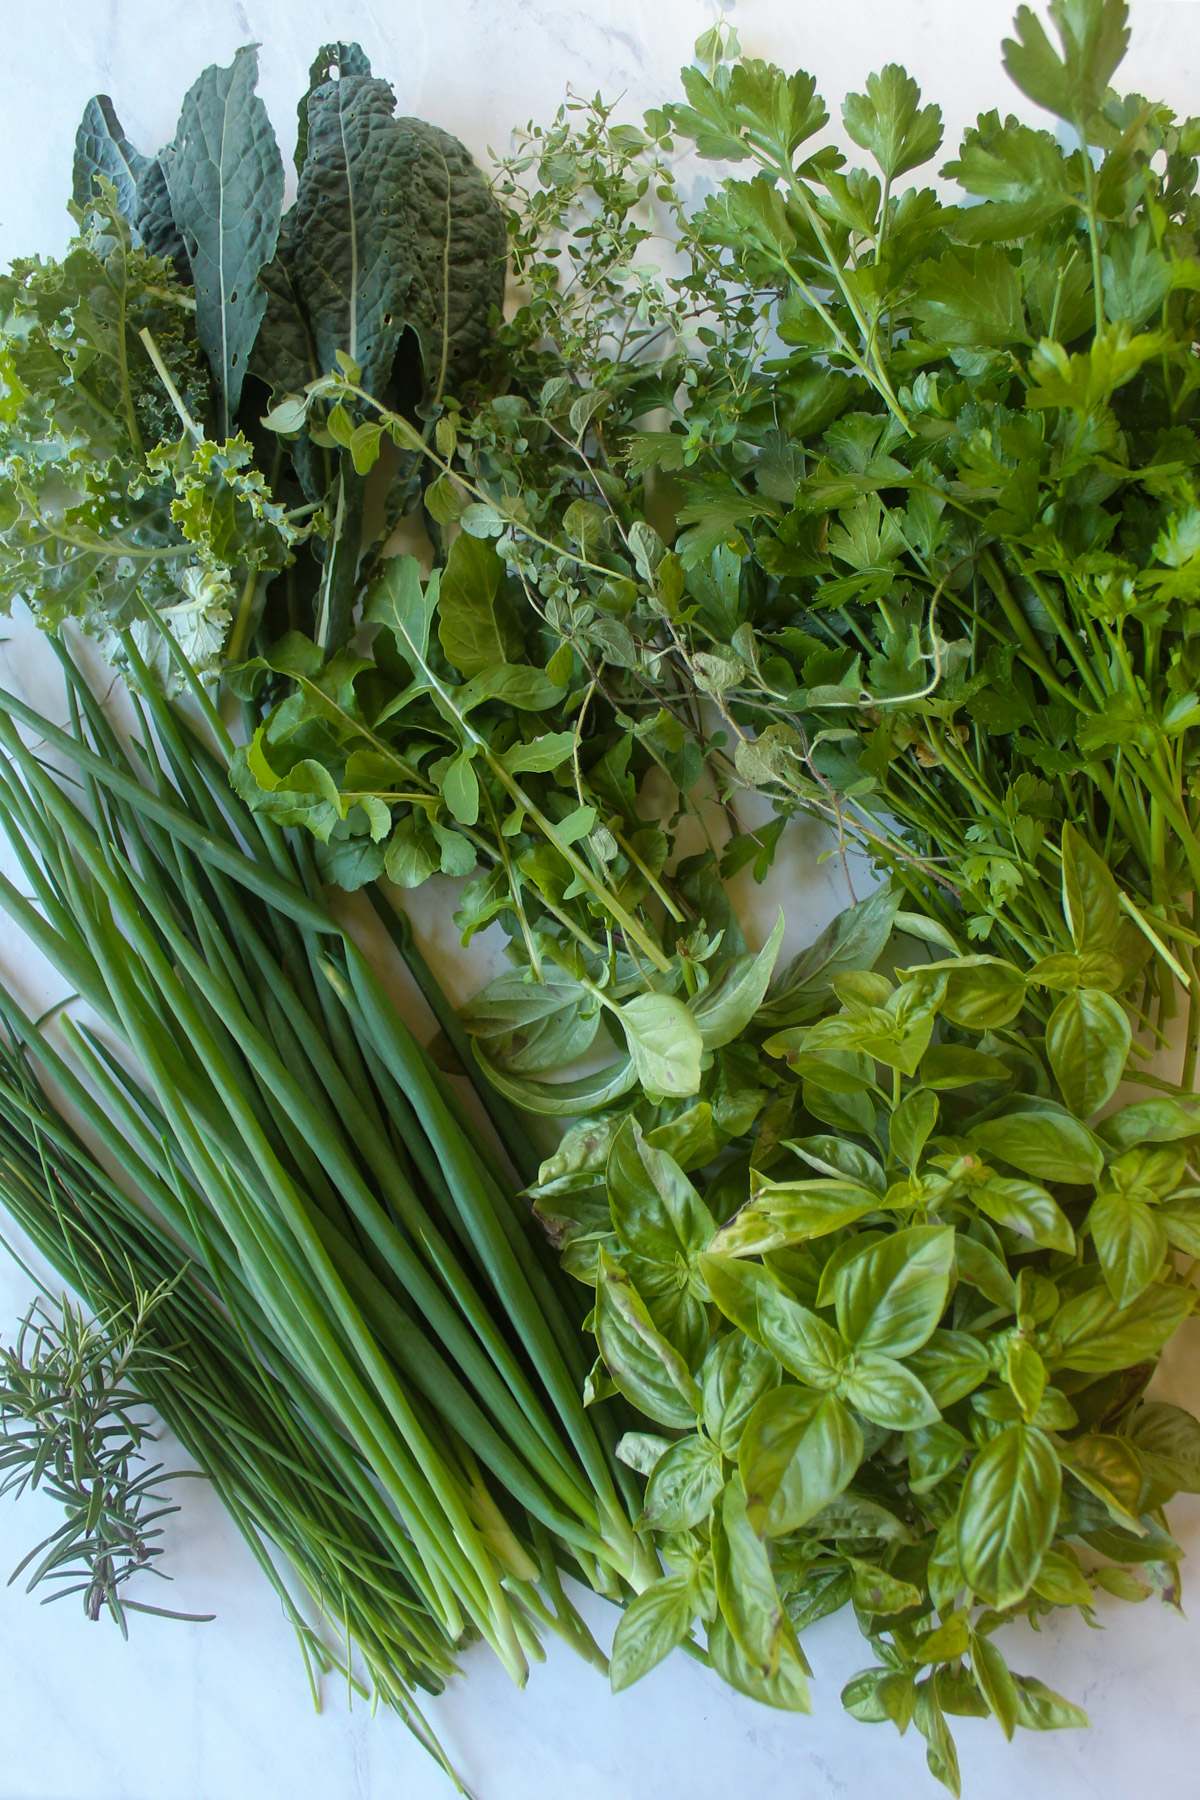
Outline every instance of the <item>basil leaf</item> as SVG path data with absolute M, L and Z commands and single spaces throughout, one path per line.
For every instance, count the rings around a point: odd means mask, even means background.
M 255 93 L 258 69 L 256 48 L 242 47 L 228 68 L 209 66 L 185 95 L 167 175 L 172 213 L 184 243 L 193 276 L 197 334 L 212 369 L 219 406 L 219 436 L 231 436 L 242 387 L 268 297 L 257 276 L 273 259 L 280 225 L 284 186 L 282 160 L 264 103 Z
M 673 996 L 649 991 L 621 1005 L 619 1017 L 638 1079 L 651 1095 L 688 1096 L 695 1094 L 700 1086 L 703 1045 L 700 1029 L 684 1004 Z
M 967 1449 L 967 1441 L 957 1429 L 943 1419 L 929 1425 L 909 1430 L 906 1435 L 910 1490 L 918 1494 L 929 1492 L 958 1467 Z
M 983 955 L 973 955 L 917 966 L 916 972 L 925 977 L 941 973 L 947 978 L 939 1009 L 942 1016 L 951 1024 L 973 1031 L 998 1030 L 1011 1023 L 1021 1011 L 1025 1001 L 1026 984 L 1024 976 L 1009 962 Z
M 761 1398 L 745 1424 L 738 1455 L 749 1521 L 760 1537 L 781 1538 L 803 1526 L 848 1485 L 859 1465 L 863 1450 L 862 1432 L 836 1396 L 786 1384 Z
M 1027 1730 L 1044 1730 L 1072 1728 L 1086 1728 L 1091 1724 L 1087 1713 L 1052 1690 L 1036 1677 L 1017 1675 L 1014 1679 L 1017 1698 L 1017 1724 Z
M 619 1391 L 637 1408 L 658 1423 L 673 1429 L 692 1428 L 700 1408 L 700 1393 L 682 1357 L 657 1330 L 646 1307 L 624 1270 L 601 1248 L 598 1258 L 598 1276 L 595 1320 L 597 1341 L 603 1361 Z
M 1017 1721 L 1019 1705 L 1016 1684 L 1001 1653 L 987 1636 L 973 1630 L 968 1637 L 972 1670 L 976 1682 L 991 1712 L 1000 1725 L 1007 1740 L 1011 1741 Z
M 881 1203 L 879 1194 L 846 1181 L 814 1180 L 764 1185 L 718 1234 L 712 1249 L 727 1257 L 760 1254 L 828 1235 L 878 1209 Z
M 1065 1545 L 1056 1545 L 1046 1552 L 1032 1590 L 1040 1597 L 1057 1606 L 1078 1606 L 1088 1608 L 1094 1605 L 1094 1595 L 1089 1581 L 1083 1572 L 1075 1552 Z
M 1085 1125 L 1064 1110 L 1045 1104 L 1035 1110 L 1013 1113 L 975 1125 L 967 1135 L 972 1146 L 1038 1179 L 1080 1184 L 1098 1182 L 1104 1165 L 1103 1148 Z
M 1115 881 L 1105 862 L 1070 823 L 1065 823 L 1062 832 L 1062 894 L 1063 910 L 1077 952 L 1110 950 L 1116 940 L 1120 923 L 1119 892 Z
M 706 1253 L 697 1260 L 698 1270 L 706 1284 L 713 1301 L 724 1315 L 744 1333 L 758 1342 L 766 1343 L 759 1324 L 758 1303 L 760 1293 L 779 1294 L 779 1284 L 770 1271 L 762 1265 Z
M 939 1105 L 936 1095 L 927 1088 L 922 1087 L 911 1091 L 902 1101 L 892 1114 L 889 1129 L 889 1145 L 892 1155 L 906 1167 L 915 1171 L 927 1140 L 938 1118 Z
M 1154 1284 L 1128 1306 L 1119 1307 L 1105 1288 L 1091 1289 L 1071 1298 L 1060 1308 L 1048 1330 L 1048 1358 L 1053 1365 L 1097 1374 L 1129 1367 L 1139 1362 L 1155 1358 L 1192 1310 L 1197 1296 L 1193 1289 Z
M 990 1441 L 975 1457 L 966 1477 L 957 1522 L 956 1539 L 960 1564 L 967 1584 L 988 1604 L 999 1609 L 1015 1604 L 1028 1590 L 1054 1534 L 1062 1475 L 1054 1447 L 1040 1430 L 1025 1424 L 1014 1424 Z
M 645 1133 L 646 1143 L 670 1155 L 683 1170 L 687 1171 L 703 1167 L 719 1154 L 726 1141 L 725 1134 L 719 1130 L 714 1120 L 712 1104 L 706 1100 L 697 1103 L 675 1117 Z
M 1200 1493 L 1200 1423 L 1188 1411 L 1169 1403 L 1154 1401 L 1145 1403 L 1134 1413 L 1129 1426 L 1130 1436 L 1139 1453 L 1152 1470 L 1169 1481 L 1177 1491 Z
M 1054 1009 L 1047 1026 L 1046 1045 L 1048 1059 L 1066 1103 L 1077 1116 L 1090 1117 L 1111 1098 L 1122 1078 L 1132 1039 L 1128 1018 L 1123 1007 L 1110 995 L 1097 988 L 1079 988 L 1066 994 Z
M 1158 1276 L 1168 1249 L 1168 1232 L 1161 1216 L 1141 1199 L 1110 1190 L 1098 1194 L 1088 1214 L 1087 1224 L 1093 1238 L 1110 1294 L 1119 1307 L 1127 1306 L 1140 1296 Z
M 624 1122 L 613 1139 L 607 1163 L 606 1180 L 613 1223 L 624 1244 L 641 1257 L 664 1264 L 674 1272 L 680 1258 L 689 1263 L 706 1248 L 715 1231 L 712 1216 L 672 1157 L 646 1143 L 634 1118 Z
M 841 912 L 806 951 L 797 956 L 779 976 L 759 1013 L 760 1021 L 778 1026 L 802 1024 L 819 1016 L 831 995 L 833 978 L 846 970 L 871 968 L 886 945 L 902 895 L 882 885 L 864 900 Z
M 639 1432 L 625 1432 L 616 1445 L 616 1455 L 626 1466 L 648 1477 L 658 1462 L 672 1446 L 672 1441 L 654 1434 Z
M 762 1396 L 778 1385 L 781 1373 L 778 1363 L 768 1350 L 741 1331 L 736 1330 L 716 1340 L 708 1354 L 701 1372 L 704 1428 L 723 1454 L 735 1456 L 746 1421 Z
M 712 1665 L 717 1674 L 732 1687 L 761 1703 L 792 1712 L 810 1713 L 811 1705 L 805 1667 L 790 1639 L 782 1641 L 776 1666 L 767 1672 L 749 1658 L 739 1644 L 723 1616 L 718 1616 L 708 1628 L 707 1646 Z
M 931 1599 L 943 1615 L 953 1608 L 957 1597 L 964 1586 L 964 1580 L 958 1556 L 957 1541 L 957 1514 L 952 1514 L 943 1521 L 937 1532 L 928 1564 L 926 1577 Z
M 767 989 L 783 936 L 784 917 L 781 909 L 776 925 L 758 955 L 748 953 L 734 958 L 721 972 L 715 981 L 696 995 L 690 1003 L 690 1010 L 699 1028 L 704 1047 L 711 1050 L 728 1045 L 742 1033 L 759 1008 Z
M 538 1074 L 566 1066 L 592 1046 L 599 1026 L 599 1009 L 583 987 L 563 971 L 548 968 L 544 982 L 527 979 L 524 971 L 510 970 L 495 979 L 469 1001 L 458 1016 L 465 1032 L 482 1044 L 491 1062 L 513 1074 Z
M 478 1042 L 472 1040 L 472 1052 L 491 1086 L 513 1103 L 541 1116 L 577 1118 L 609 1103 L 637 1085 L 638 1077 L 631 1058 L 624 1057 L 592 1074 L 570 1081 L 548 1082 L 511 1076 L 490 1063 Z
M 925 1387 L 936 1406 L 945 1409 L 972 1392 L 988 1378 L 991 1366 L 986 1348 L 979 1340 L 965 1333 L 938 1328 L 919 1350 L 909 1356 L 908 1365 Z
M 1036 1183 L 994 1176 L 971 1189 L 970 1197 L 974 1205 L 989 1218 L 1044 1248 L 1071 1254 L 1075 1251 L 1075 1235 L 1068 1219 L 1051 1195 Z
M 824 1390 L 832 1388 L 837 1383 L 839 1367 L 847 1348 L 840 1336 L 815 1315 L 774 1286 L 763 1284 L 757 1292 L 757 1336 L 788 1371 L 810 1386 Z
M 939 1417 L 938 1410 L 919 1378 L 902 1363 L 878 1351 L 858 1349 L 853 1352 L 839 1373 L 837 1393 L 868 1420 L 888 1431 L 907 1431 L 934 1424 Z
M 920 1076 L 924 1087 L 939 1091 L 951 1090 L 985 1081 L 1012 1081 L 1012 1069 L 996 1056 L 983 1053 L 961 1044 L 932 1044 L 921 1063 Z
M 767 1553 L 747 1517 L 746 1498 L 737 1475 L 727 1484 L 719 1513 L 713 1519 L 712 1543 L 717 1596 L 721 1614 L 737 1644 L 756 1673 L 764 1680 L 777 1671 L 785 1638 L 790 1635 Z
M 956 1267 L 960 1279 L 977 1288 L 995 1305 L 1015 1313 L 1017 1306 L 1016 1286 L 1004 1263 L 988 1248 L 959 1231 L 956 1238 Z
M 1060 1456 L 1067 1471 L 1101 1501 L 1119 1526 L 1131 1529 L 1140 1536 L 1142 1532 L 1139 1516 L 1144 1474 L 1140 1453 L 1127 1439 L 1110 1434 L 1091 1432 L 1074 1439 L 1060 1448 Z
M 1177 1141 L 1200 1134 L 1200 1096 L 1183 1095 L 1176 1097 L 1164 1095 L 1131 1104 L 1110 1115 L 1096 1126 L 1096 1132 L 1106 1143 L 1119 1150 L 1150 1142 Z
M 893 1357 L 907 1356 L 924 1344 L 938 1324 L 945 1306 L 954 1259 L 955 1234 L 952 1228 L 932 1226 L 900 1230 L 867 1247 L 839 1270 L 833 1288 L 838 1326 L 843 1337 L 857 1349 L 882 1351 Z
M 673 1444 L 655 1464 L 648 1483 L 640 1526 L 664 1532 L 680 1532 L 698 1525 L 707 1518 L 714 1501 L 724 1486 L 725 1476 L 721 1454 L 711 1442 L 696 1433 Z
M 848 1180 L 883 1196 L 888 1185 L 882 1165 L 868 1150 L 846 1139 L 832 1136 L 818 1135 L 788 1141 L 786 1145 L 824 1175 Z
M 674 1574 L 653 1583 L 628 1604 L 618 1624 L 609 1661 L 611 1691 L 617 1692 L 631 1685 L 667 1656 L 687 1636 L 694 1612 L 686 1575 Z
M 857 1610 L 865 1614 L 885 1616 L 906 1611 L 921 1604 L 921 1591 L 911 1584 L 899 1579 L 878 1565 L 850 1557 L 850 1565 L 853 1571 L 852 1599 Z

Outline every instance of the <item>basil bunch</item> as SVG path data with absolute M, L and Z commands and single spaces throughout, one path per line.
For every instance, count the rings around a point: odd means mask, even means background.
M 850 1602 L 875 1659 L 842 1695 L 854 1717 L 918 1725 L 932 1771 L 959 1791 L 947 1714 L 993 1713 L 1005 1731 L 1087 1723 L 1079 1709 L 1009 1667 L 993 1634 L 1011 1619 L 1078 1605 L 1089 1618 L 1095 1590 L 1178 1603 L 1180 1554 L 1161 1509 L 1176 1490 L 1200 1491 L 1200 1421 L 1143 1395 L 1159 1354 L 1197 1300 L 1170 1253 L 1200 1254 L 1200 1102 L 1164 1092 L 1095 1118 L 1114 1095 L 1130 1043 L 1124 1013 L 1102 988 L 1074 985 L 1039 1018 L 1038 988 L 1062 972 L 974 953 L 894 966 L 908 939 L 896 937 L 876 968 L 896 910 L 875 895 L 843 918 L 775 984 L 751 1035 L 769 1099 L 754 1132 L 713 1161 L 697 1108 L 623 1109 L 574 1125 L 533 1192 L 573 1275 L 594 1288 L 592 1403 L 616 1395 L 639 1415 L 617 1452 L 647 1478 L 643 1515 L 669 1572 L 638 1595 L 617 1627 L 612 1685 L 626 1686 L 699 1629 L 714 1667 L 734 1686 L 771 1706 L 808 1710 L 803 1627 Z M 1065 907 L 1084 976 L 1100 967 L 1116 916 L 1117 886 L 1094 853 L 1070 831 L 1062 844 Z

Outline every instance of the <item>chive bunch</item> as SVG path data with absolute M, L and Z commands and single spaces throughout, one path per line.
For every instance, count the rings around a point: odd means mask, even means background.
M 124 748 L 66 650 L 59 646 L 74 728 L 61 730 L 11 695 L 0 696 L 0 815 L 32 898 L 0 877 L 0 905 L 99 1017 L 104 1036 L 63 1015 L 60 1051 L 3 995 L 0 1010 L 33 1069 L 63 1094 L 138 1196 L 105 1184 L 106 1256 L 127 1255 L 144 1285 L 189 1259 L 182 1293 L 199 1371 L 211 1356 L 233 1360 L 248 1408 L 204 1380 L 185 1404 L 212 1440 L 217 1471 L 244 1454 L 249 1471 L 261 1433 L 268 1492 L 280 1463 L 304 1470 L 287 1501 L 250 1511 L 231 1476 L 234 1510 L 291 1552 L 328 1611 L 339 1608 L 382 1694 L 397 1699 L 410 1681 L 437 1686 L 463 1640 L 482 1636 L 520 1683 L 547 1627 L 603 1662 L 558 1583 L 564 1567 L 616 1599 L 654 1572 L 630 1522 L 638 1509 L 631 1480 L 579 1398 L 585 1374 L 578 1314 L 496 1156 L 395 1013 L 375 972 L 325 909 L 306 851 L 245 811 L 228 786 L 226 766 L 159 696 L 131 637 L 125 648 L 142 683 L 140 744 Z M 63 764 L 58 779 L 44 765 L 47 749 Z M 16 725 L 38 734 L 36 754 Z

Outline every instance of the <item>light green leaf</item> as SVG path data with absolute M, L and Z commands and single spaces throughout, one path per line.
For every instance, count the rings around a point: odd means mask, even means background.
M 904 1099 L 891 1116 L 889 1131 L 889 1143 L 892 1154 L 911 1170 L 915 1170 L 927 1140 L 938 1118 L 939 1105 L 936 1095 L 926 1088 L 913 1089 Z
M 1008 1114 L 973 1127 L 967 1136 L 974 1147 L 1040 1179 L 1083 1185 L 1098 1182 L 1104 1166 L 1103 1148 L 1087 1127 L 1065 1110 L 1044 1102 L 1035 1109 Z
M 647 1143 L 634 1118 L 627 1118 L 616 1133 L 608 1157 L 606 1179 L 613 1224 L 625 1245 L 640 1256 L 675 1268 L 679 1260 L 691 1261 L 707 1247 L 715 1229 L 712 1216 L 671 1156 Z
M 619 1017 L 639 1080 L 650 1093 L 669 1096 L 689 1096 L 699 1091 L 703 1042 L 700 1029 L 687 1007 L 673 996 L 649 991 L 621 1005 Z
M 1146 1290 L 1158 1275 L 1168 1250 L 1168 1231 L 1158 1211 L 1136 1196 L 1106 1190 L 1098 1195 L 1089 1212 L 1087 1221 L 1111 1296 L 1119 1307 L 1128 1306 Z
M 784 931 L 784 917 L 781 909 L 776 925 L 762 950 L 756 954 L 748 953 L 734 958 L 711 985 L 704 989 L 688 1004 L 700 1031 L 704 1047 L 711 1050 L 729 1044 L 740 1035 L 758 1010 L 768 987 Z
M 778 1385 L 781 1373 L 778 1363 L 768 1350 L 741 1331 L 735 1330 L 718 1338 L 711 1347 L 701 1372 L 704 1426 L 710 1437 L 725 1455 L 734 1456 L 747 1420 L 762 1396 Z
M 1078 1117 L 1089 1117 L 1101 1108 L 1113 1095 L 1122 1077 L 1131 1044 L 1131 1029 L 1125 1010 L 1114 997 L 1096 988 L 1082 987 L 1064 995 L 1053 1011 L 1046 1030 L 1047 1057 L 1067 1104 Z
M 833 1388 L 839 1379 L 839 1368 L 848 1348 L 837 1332 L 774 1285 L 761 1284 L 757 1296 L 757 1335 L 788 1371 L 810 1386 L 824 1390 Z M 720 1296 L 714 1291 L 714 1298 L 721 1304 Z M 709 1257 L 707 1263 L 719 1260 Z
M 1139 1362 L 1155 1358 L 1195 1306 L 1197 1292 L 1189 1288 L 1154 1284 L 1127 1307 L 1118 1307 L 1105 1287 L 1090 1289 L 1065 1301 L 1048 1329 L 1048 1359 L 1055 1365 L 1097 1374 L 1130 1367 Z
M 661 1425 L 676 1429 L 692 1428 L 700 1408 L 700 1393 L 683 1359 L 656 1328 L 644 1303 L 624 1270 L 601 1248 L 599 1252 L 596 1309 L 596 1335 L 603 1361 L 617 1387 L 634 1406 Z
M 662 1578 L 645 1589 L 628 1604 L 618 1624 L 609 1663 L 610 1686 L 615 1693 L 627 1688 L 665 1658 L 687 1635 L 694 1613 L 687 1576 L 677 1574 Z
M 999 1609 L 1015 1604 L 1028 1590 L 1055 1532 L 1062 1474 L 1054 1447 L 1038 1428 L 1016 1423 L 988 1442 L 975 1456 L 967 1475 L 958 1516 L 957 1547 L 965 1582 L 988 1604 Z
M 993 1176 L 971 1189 L 971 1200 L 978 1210 L 994 1221 L 1030 1239 L 1041 1247 L 1071 1254 L 1075 1247 L 1075 1235 L 1068 1219 L 1051 1195 L 1038 1184 L 1028 1181 Z
M 991 1366 L 986 1347 L 976 1338 L 964 1333 L 938 1328 L 919 1351 L 909 1357 L 908 1366 L 916 1374 L 938 1408 L 947 1408 L 980 1386 L 989 1377 Z
M 871 1190 L 846 1181 L 818 1180 L 764 1185 L 718 1234 L 712 1246 L 715 1253 L 726 1256 L 757 1255 L 828 1235 L 880 1208 L 881 1197 Z
M 855 1350 L 839 1371 L 836 1387 L 839 1395 L 865 1418 L 888 1431 L 909 1431 L 935 1424 L 939 1417 L 938 1409 L 918 1377 L 902 1363 L 879 1351 Z
M 713 1503 L 725 1484 L 723 1458 L 713 1443 L 698 1434 L 693 1434 L 673 1444 L 655 1464 L 646 1491 L 642 1523 L 653 1530 L 671 1533 L 690 1529 L 707 1519 Z
M 438 636 L 448 661 L 468 679 L 502 665 L 520 662 L 522 647 L 520 636 L 502 591 L 506 568 L 490 542 L 462 532 L 454 539 L 442 577 L 438 614 Z
M 761 1537 L 777 1538 L 799 1529 L 847 1486 L 861 1462 L 864 1441 L 858 1425 L 836 1396 L 786 1384 L 762 1396 L 747 1420 L 738 1453 L 748 1520 Z
M 883 175 L 890 181 L 931 159 L 942 142 L 941 108 L 934 104 L 920 108 L 920 87 L 898 64 L 888 64 L 877 74 L 868 75 L 866 94 L 848 94 L 841 108 L 846 129 L 853 141 L 873 154 Z
M 833 1288 L 839 1331 L 856 1349 L 880 1351 L 899 1358 L 920 1349 L 935 1329 L 945 1307 L 954 1259 L 955 1235 L 952 1227 L 912 1227 L 891 1234 L 846 1262 L 838 1272 Z

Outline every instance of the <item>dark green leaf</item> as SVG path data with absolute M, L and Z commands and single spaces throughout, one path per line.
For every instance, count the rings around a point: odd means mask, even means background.
M 946 252 L 938 263 L 920 264 L 914 309 L 924 335 L 931 340 L 956 345 L 1004 347 L 1025 340 L 1028 334 L 1022 302 L 1019 272 L 1004 250 L 995 245 L 984 245 L 973 251 Z
M 110 98 L 106 95 L 96 95 L 88 101 L 76 134 L 71 198 L 81 210 L 89 207 L 97 192 L 96 179 L 101 176 L 113 184 L 118 210 L 135 226 L 137 186 L 150 161 L 126 138 Z
M 849 94 L 841 107 L 846 130 L 854 142 L 871 152 L 888 182 L 931 159 L 942 142 L 941 110 L 936 104 L 920 108 L 920 88 L 901 66 L 888 63 L 880 73 L 867 76 L 867 94 Z
M 228 68 L 208 67 L 185 96 L 167 175 L 173 217 L 184 242 L 194 279 L 197 333 L 213 371 L 220 407 L 220 436 L 229 437 L 267 297 L 257 278 L 274 257 L 283 199 L 283 164 L 264 103 L 255 93 L 258 58 L 254 47 L 243 47 Z

